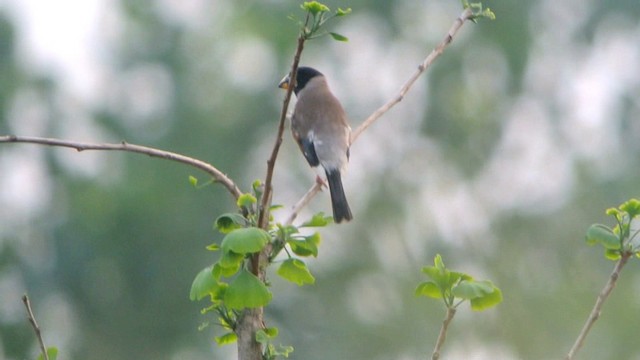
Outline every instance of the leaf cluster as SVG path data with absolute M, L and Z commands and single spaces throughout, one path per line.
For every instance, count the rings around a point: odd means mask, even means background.
M 207 250 L 221 252 L 217 261 L 199 272 L 192 284 L 190 295 L 191 301 L 198 301 L 208 296 L 212 305 L 202 310 L 204 314 L 213 310 L 218 316 L 218 324 L 228 332 L 215 339 L 219 345 L 234 343 L 237 339 L 236 330 L 237 318 L 243 309 L 264 307 L 272 300 L 273 295 L 269 290 L 269 283 L 258 278 L 249 268 L 250 258 L 266 250 L 269 264 L 279 263 L 277 274 L 283 278 L 300 286 L 314 283 L 315 279 L 302 258 L 313 256 L 317 258 L 321 237 L 317 231 L 308 236 L 300 233 L 302 228 L 324 227 L 332 222 L 332 218 L 321 213 L 315 215 L 300 226 L 277 224 L 271 217 L 268 231 L 257 227 L 256 205 L 261 194 L 261 184 L 258 180 L 253 186 L 253 193 L 240 196 L 237 201 L 239 212 L 223 214 L 215 220 L 215 228 L 224 235 L 222 242 L 208 245 Z M 266 342 L 277 335 L 277 328 L 269 328 L 257 333 L 255 340 L 264 344 L 264 359 L 271 359 L 280 356 L 286 357 L 294 350 L 290 347 L 276 347 Z M 283 250 L 286 254 L 286 260 L 278 260 Z M 272 206 L 273 211 L 281 206 Z
M 590 245 L 601 244 L 605 250 L 605 257 L 612 260 L 618 260 L 625 253 L 634 254 L 640 258 L 640 237 L 637 236 L 640 232 L 640 228 L 633 228 L 634 221 L 640 214 L 640 200 L 636 199 L 630 199 L 622 204 L 617 208 L 610 208 L 605 211 L 607 215 L 614 217 L 616 225 L 612 228 L 602 224 L 592 224 L 588 229 L 586 235 L 586 242 Z
M 471 3 L 467 0 L 462 0 L 462 4 L 464 9 L 471 9 L 471 15 L 470 20 L 477 22 L 476 20 L 480 18 L 485 18 L 491 20 L 495 20 L 495 13 L 489 8 L 484 8 L 482 3 L 480 2 Z
M 469 301 L 472 309 L 477 311 L 481 311 L 494 306 L 502 301 L 502 292 L 490 281 L 479 281 L 475 280 L 469 275 L 464 273 L 452 271 L 446 268 L 441 256 L 439 254 L 434 257 L 434 266 L 423 267 L 422 272 L 431 279 L 418 285 L 415 291 L 416 296 L 424 296 L 443 300 L 447 308 L 456 308 L 465 301 Z
M 333 32 L 321 31 L 322 27 L 330 20 L 337 17 L 341 17 L 351 13 L 351 8 L 343 9 L 339 8 L 334 12 L 332 13 L 329 7 L 317 1 L 313 1 L 309 2 L 305 2 L 299 6 L 306 12 L 305 21 L 297 20 L 294 16 L 290 16 L 291 19 L 297 21 L 300 28 L 300 36 L 306 40 L 309 40 L 329 34 L 334 39 L 338 41 L 348 41 L 348 38 L 340 34 Z

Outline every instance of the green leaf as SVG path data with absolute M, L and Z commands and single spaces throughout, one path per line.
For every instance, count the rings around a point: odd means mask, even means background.
M 484 295 L 484 296 L 473 299 L 470 300 L 472 310 L 477 311 L 481 311 L 487 309 L 496 305 L 500 303 L 503 299 L 501 290 L 488 281 L 485 282 L 489 283 L 493 287 L 493 291 Z
M 237 273 L 240 269 L 242 265 L 244 258 L 243 254 L 238 254 L 231 252 L 227 253 L 223 253 L 220 259 L 214 264 L 213 271 L 213 275 L 218 281 L 223 276 L 228 278 L 232 276 Z
M 222 241 L 221 246 L 224 253 L 231 252 L 231 251 L 238 254 L 247 254 L 259 252 L 264 248 L 271 238 L 268 232 L 255 227 L 250 227 L 248 228 L 242 228 L 236 229 L 228 233 L 227 234 Z
M 351 8 L 344 9 L 338 8 L 338 10 L 336 12 L 336 16 L 344 16 L 349 14 L 353 11 L 352 10 Z
M 480 2 L 470 3 L 466 0 L 462 0 L 463 8 L 470 8 L 472 12 L 471 20 L 475 21 L 478 18 L 484 17 L 491 20 L 495 20 L 495 15 L 489 8 L 483 9 L 483 4 Z
M 348 38 L 340 34 L 333 32 L 329 32 L 329 33 L 334 40 L 344 42 L 348 42 Z
M 284 261 L 278 269 L 277 274 L 287 280 L 297 284 L 299 286 L 306 284 L 311 284 L 315 283 L 315 279 L 308 269 L 305 263 L 301 260 L 292 258 Z
M 284 346 L 280 345 L 276 348 L 273 344 L 268 344 L 265 350 L 265 354 L 263 354 L 263 359 L 275 359 L 279 357 L 281 357 L 288 358 L 289 354 L 293 352 L 294 350 L 295 349 L 291 346 Z
M 219 337 L 215 337 L 216 342 L 219 346 L 231 344 L 236 342 L 237 340 L 237 336 L 234 332 L 230 332 L 223 335 Z
M 275 326 L 270 328 L 262 329 L 257 331 L 256 334 L 256 341 L 264 345 L 268 343 L 270 339 L 276 338 L 278 334 L 278 330 Z
M 435 267 L 439 270 L 444 270 L 446 269 L 444 263 L 440 254 L 437 254 L 434 259 L 434 263 Z
M 215 226 L 221 233 L 225 234 L 229 233 L 234 230 L 240 228 L 247 225 L 247 221 L 242 215 L 235 213 L 227 213 L 218 217 L 215 221 Z
M 430 282 L 424 282 L 418 285 L 415 291 L 415 296 L 424 296 L 433 298 L 438 299 L 442 299 L 442 292 L 440 288 L 433 282 L 429 281 Z
M 279 209 L 284 208 L 284 206 L 279 204 L 274 204 L 269 207 L 270 211 L 279 210 Z
M 293 352 L 294 350 L 295 349 L 291 346 L 284 346 L 280 345 L 279 344 L 278 349 L 275 353 L 279 356 L 284 356 L 282 357 L 288 358 L 289 354 Z
M 318 253 L 317 245 L 311 242 L 304 240 L 289 240 L 288 243 L 293 253 L 299 256 L 304 257 L 312 256 L 317 257 Z
M 310 236 L 304 237 L 304 240 L 289 240 L 288 243 L 291 249 L 296 255 L 304 257 L 311 256 L 318 257 L 318 245 L 320 244 L 321 240 L 320 234 L 317 232 Z
M 256 333 L 255 338 L 258 343 L 263 344 L 263 345 L 268 343 L 269 339 L 269 337 L 264 330 L 258 330 Z
M 452 287 L 453 286 L 462 280 L 470 281 L 474 279 L 469 275 L 464 273 L 451 271 L 449 273 L 449 283 Z
M 299 226 L 302 227 L 322 227 L 326 226 L 332 222 L 332 217 L 330 216 L 325 216 L 324 212 L 320 212 L 316 214 L 315 214 L 312 218 L 301 225 Z
M 473 281 L 463 280 L 452 288 L 452 293 L 455 297 L 467 300 L 470 300 L 478 298 L 483 297 L 492 292 L 493 292 L 494 288 L 490 282 L 484 281 Z
M 631 199 L 620 205 L 619 209 L 628 213 L 630 218 L 632 219 L 636 217 L 636 216 L 640 214 L 640 200 L 636 199 Z
M 189 176 L 188 179 L 189 179 L 189 183 L 194 187 L 197 187 L 198 183 L 198 179 L 197 178 L 193 176 Z
M 56 360 L 57 358 L 58 353 L 58 349 L 54 347 L 48 347 L 46 351 L 49 360 Z M 43 354 L 40 354 L 37 359 L 39 360 L 43 360 L 44 358 Z
M 212 251 L 216 251 L 220 250 L 220 246 L 218 244 L 214 243 L 209 245 L 206 247 L 207 250 Z
M 450 289 L 453 285 L 460 277 L 458 272 L 454 274 L 454 282 L 451 278 L 451 273 L 445 266 L 441 256 L 437 254 L 434 259 L 434 266 L 428 266 L 423 268 L 422 271 L 424 273 L 433 280 L 440 289 L 446 292 L 446 290 Z
M 265 328 L 264 331 L 270 338 L 274 338 L 278 336 L 279 332 L 279 331 L 277 327 L 271 327 L 269 328 Z
M 298 233 L 298 228 L 292 225 L 286 225 L 278 224 L 277 226 L 279 234 L 285 242 L 291 239 L 291 235 Z
M 613 249 L 615 250 L 620 249 L 621 244 L 619 237 L 615 234 L 613 230 L 606 226 L 601 224 L 592 224 L 588 229 L 586 235 L 586 240 L 589 245 L 593 245 L 599 243 L 605 247 L 605 249 Z
M 190 300 L 194 301 L 199 300 L 208 295 L 214 294 L 218 286 L 217 282 L 212 273 L 212 267 L 207 267 L 199 272 L 196 276 L 192 283 L 190 293 Z
M 252 187 L 253 191 L 257 198 L 260 198 L 262 195 L 264 189 L 263 188 L 263 182 L 262 184 L 261 180 L 256 180 L 252 183 Z
M 257 203 L 257 200 L 253 195 L 246 193 L 241 195 L 240 195 L 237 200 L 237 206 L 240 208 L 249 208 L 253 206 L 253 205 Z
M 330 11 L 330 9 L 325 5 L 316 1 L 313 1 L 309 2 L 304 2 L 301 6 L 302 9 L 309 12 L 315 16 L 319 13 L 326 12 Z
M 618 249 L 605 249 L 605 257 L 610 260 L 616 261 L 620 259 L 621 257 L 620 250 Z
M 258 308 L 266 305 L 272 300 L 272 294 L 267 288 L 263 282 L 261 281 L 254 275 L 245 269 L 243 269 L 240 273 L 229 285 L 224 294 L 224 304 L 231 310 L 241 310 L 245 308 Z

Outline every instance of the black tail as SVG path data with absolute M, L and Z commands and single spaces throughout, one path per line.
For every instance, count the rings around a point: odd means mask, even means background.
M 352 215 L 344 191 L 342 183 L 340 171 L 336 169 L 331 171 L 325 171 L 329 185 L 333 211 L 334 222 L 339 223 L 344 220 L 348 221 L 352 220 Z

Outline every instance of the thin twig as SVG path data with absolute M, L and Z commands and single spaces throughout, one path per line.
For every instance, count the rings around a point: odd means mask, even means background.
M 203 161 L 180 154 L 149 147 L 122 142 L 120 143 L 107 143 L 103 144 L 80 142 L 48 138 L 9 135 L 7 136 L 0 136 L 0 143 L 29 143 L 71 148 L 81 151 L 90 150 L 106 150 L 131 152 L 145 154 L 149 156 L 170 160 L 185 164 L 199 169 L 209 174 L 218 182 L 225 186 L 232 196 L 237 199 L 242 193 L 232 180 L 219 170 L 213 166 Z
M 404 97 L 408 92 L 419 77 L 428 69 L 438 56 L 442 54 L 447 46 L 451 43 L 456 34 L 466 21 L 473 17 L 472 11 L 467 7 L 461 14 L 452 25 L 446 36 L 438 46 L 432 50 L 430 54 L 425 59 L 418 67 L 416 71 L 405 83 L 401 88 L 397 96 L 390 100 L 371 114 L 367 119 L 360 124 L 356 130 L 351 133 L 350 144 L 352 145 L 363 132 L 377 120 L 397 104 L 402 101 Z M 318 185 L 314 184 L 298 203 L 305 201 L 301 208 L 295 207 L 293 212 L 288 219 L 295 219 L 297 213 L 319 192 L 315 190 Z
M 580 333 L 565 359 L 569 360 L 573 359 L 576 354 L 582 347 L 585 339 L 594 324 L 600 316 L 604 304 L 616 285 L 622 269 L 633 254 L 630 252 L 624 252 L 618 261 L 605 286 L 598 296 L 595 304 L 589 316 Z
M 285 222 L 285 225 L 291 225 L 298 215 L 301 210 L 314 198 L 316 194 L 322 190 L 322 185 L 320 182 L 316 182 L 295 205 L 291 213 Z
M 28 319 L 32 326 L 36 335 L 41 351 L 45 360 L 49 360 L 49 359 L 45 344 L 41 334 L 41 331 L 37 323 L 31 307 L 30 301 L 27 295 L 25 293 L 22 297 L 22 300 L 26 308 Z
M 290 86 L 288 86 L 281 111 L 280 119 L 275 143 L 270 157 L 267 162 L 267 172 L 265 180 L 265 187 L 261 202 L 261 206 L 259 211 L 258 224 L 259 228 L 266 228 L 269 217 L 269 209 L 271 201 L 272 187 L 272 181 L 275 165 L 280 147 L 283 141 L 283 135 L 285 126 L 287 111 L 295 85 L 297 70 L 299 64 L 302 51 L 304 47 L 305 37 L 300 34 L 289 77 Z M 309 16 L 307 13 L 307 21 Z
M 445 319 L 443 321 L 437 341 L 431 357 L 432 360 L 438 360 L 440 357 L 440 353 L 441 349 L 444 344 L 449 325 L 451 322 L 456 312 L 456 308 L 452 307 L 447 307 L 447 311 Z
M 430 54 L 425 59 L 418 67 L 416 71 L 401 88 L 397 96 L 389 101 L 371 114 L 351 135 L 351 144 L 353 144 L 363 131 L 367 129 L 370 125 L 383 115 L 403 99 L 406 94 L 415 82 L 427 68 L 429 68 L 436 58 L 443 53 L 445 49 L 452 41 L 454 37 L 466 21 L 472 18 L 472 12 L 470 8 L 466 8 L 452 25 L 446 36 L 438 46 L 432 50 Z

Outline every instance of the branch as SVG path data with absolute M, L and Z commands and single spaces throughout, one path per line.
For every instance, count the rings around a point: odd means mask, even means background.
M 30 300 L 26 294 L 22 295 L 22 300 L 26 308 L 28 319 L 32 326 L 36 335 L 41 351 L 45 360 L 49 360 L 49 358 L 44 341 L 41 334 L 41 331 L 37 323 L 31 307 Z
M 283 102 L 275 144 L 272 150 L 270 157 L 267 162 L 267 172 L 265 180 L 264 192 L 262 195 L 258 217 L 258 227 L 264 229 L 268 229 L 269 219 L 269 209 L 271 205 L 272 189 L 272 182 L 275 165 L 281 144 L 282 144 L 287 112 L 288 108 L 296 82 L 297 70 L 306 39 L 302 32 L 298 38 L 297 48 L 295 53 L 289 77 L 291 86 L 287 88 L 286 94 Z M 237 335 L 238 358 L 244 360 L 262 360 L 262 345 L 256 341 L 255 335 L 257 331 L 264 327 L 263 314 L 263 308 L 256 309 L 244 309 L 239 319 L 238 325 L 235 331 Z M 266 273 L 266 266 L 271 252 L 272 246 L 265 246 L 260 252 L 255 254 L 250 257 L 250 269 L 252 273 L 258 277 L 261 281 L 265 281 Z M 305 22 L 309 20 L 309 12 Z
M 170 160 L 185 164 L 199 169 L 209 174 L 218 182 L 225 186 L 232 196 L 237 199 L 242 193 L 232 180 L 219 170 L 213 166 L 203 161 L 180 154 L 149 147 L 139 145 L 131 144 L 125 142 L 109 144 L 108 143 L 102 144 L 79 142 L 48 138 L 9 135 L 7 136 L 0 136 L 0 143 L 29 143 L 60 147 L 74 148 L 78 151 L 92 150 L 119 151 L 131 152 L 145 154 L 149 156 Z
M 576 354 L 582 347 L 585 339 L 594 324 L 600 316 L 602 308 L 615 286 L 620 275 L 622 269 L 633 254 L 631 252 L 625 251 L 621 256 L 616 265 L 605 286 L 598 296 L 595 304 L 587 320 L 574 344 L 565 358 L 567 360 L 572 360 Z
M 351 135 L 351 144 L 353 144 L 363 131 L 367 129 L 370 125 L 383 115 L 403 99 L 406 94 L 411 88 L 415 82 L 427 68 L 429 68 L 436 58 L 442 54 L 447 46 L 451 43 L 454 37 L 465 22 L 473 18 L 473 14 L 471 8 L 466 8 L 452 25 L 446 36 L 438 46 L 432 50 L 430 54 L 425 59 L 418 67 L 416 71 L 407 81 L 402 87 L 398 95 L 379 108 L 366 119 Z
M 402 101 L 405 96 L 419 77 L 428 69 L 438 56 L 440 56 L 451 42 L 466 21 L 474 18 L 471 8 L 466 8 L 452 25 L 446 36 L 438 46 L 431 51 L 431 52 L 419 66 L 415 73 L 409 78 L 401 88 L 397 96 L 390 100 L 371 114 L 365 121 L 360 124 L 356 130 L 351 133 L 350 144 L 351 146 L 363 132 L 377 120 L 397 104 Z M 310 202 L 315 195 L 320 191 L 318 184 L 314 184 L 307 192 L 294 208 L 293 212 L 289 217 L 286 223 L 291 223 L 296 217 L 299 211 Z
M 295 205 L 290 215 L 285 222 L 286 225 L 291 225 L 302 209 L 314 198 L 317 193 L 321 191 L 323 186 L 320 182 L 316 182 Z
M 440 357 L 440 352 L 443 345 L 446 339 L 446 334 L 448 330 L 449 325 L 453 318 L 456 312 L 456 308 L 452 307 L 447 307 L 447 311 L 445 319 L 443 321 L 437 341 L 431 357 L 432 360 L 438 360 Z
M 287 111 L 296 82 L 297 69 L 299 64 L 302 51 L 304 47 L 305 37 L 301 33 L 298 38 L 298 42 L 289 77 L 291 86 L 287 88 L 286 94 L 283 102 L 276 140 L 270 157 L 267 162 L 267 172 L 265 180 L 265 189 L 261 201 L 261 206 L 258 221 L 258 227 L 266 229 L 269 217 L 269 209 L 271 201 L 272 187 L 272 181 L 275 165 L 280 147 L 283 141 L 283 135 L 285 126 Z M 307 13 L 307 22 L 309 17 Z

